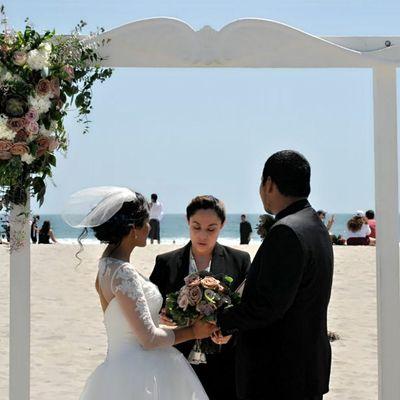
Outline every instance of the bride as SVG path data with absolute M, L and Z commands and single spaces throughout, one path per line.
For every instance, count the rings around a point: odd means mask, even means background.
M 108 349 L 106 359 L 90 376 L 81 395 L 80 400 L 204 400 L 208 398 L 197 377 L 182 354 L 172 346 L 189 340 L 209 337 L 216 329 L 214 325 L 198 321 L 192 326 L 173 330 L 159 328 L 158 323 L 159 313 L 163 300 L 156 286 L 142 276 L 130 262 L 130 256 L 135 247 L 145 247 L 150 228 L 148 203 L 143 196 L 126 188 L 112 187 L 97 187 L 83 190 L 72 195 L 63 216 L 65 221 L 73 227 L 92 228 L 97 239 L 108 244 L 99 262 L 96 285 L 104 315 L 104 319 L 108 340 Z

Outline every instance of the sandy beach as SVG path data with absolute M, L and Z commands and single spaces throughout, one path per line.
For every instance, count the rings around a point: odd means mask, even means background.
M 87 245 L 82 255 L 83 263 L 77 268 L 74 256 L 77 247 L 70 245 L 37 245 L 32 247 L 32 274 L 31 295 L 32 301 L 31 400 L 63 400 L 78 399 L 85 380 L 94 368 L 104 359 L 106 351 L 106 340 L 101 311 L 94 285 L 98 259 L 102 251 L 102 245 Z M 375 249 L 367 247 L 335 247 L 335 272 L 329 319 L 329 329 L 339 334 L 341 339 L 332 344 L 333 358 L 330 393 L 323 399 L 334 400 L 372 400 L 377 398 L 377 359 Z M 6 246 L 0 246 L 0 399 L 8 399 L 8 331 L 9 309 L 9 255 Z M 175 249 L 175 245 L 153 245 L 136 251 L 133 256 L 134 264 L 146 276 L 151 272 L 156 254 Z M 254 256 L 258 246 L 240 246 Z

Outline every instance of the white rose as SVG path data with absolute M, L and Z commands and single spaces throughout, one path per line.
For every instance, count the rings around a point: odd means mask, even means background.
M 40 96 L 36 97 L 30 96 L 28 99 L 29 106 L 32 107 L 37 110 L 38 113 L 40 114 L 48 112 L 51 106 L 51 102 L 49 97 L 47 96 Z
M 0 116 L 0 139 L 9 140 L 14 140 L 16 133 L 9 128 L 7 126 L 7 119 L 2 116 Z
M 48 57 L 52 50 L 52 47 L 50 43 L 48 42 L 44 42 L 46 43 L 42 43 L 38 48 L 38 49 L 40 52 Z
M 52 131 L 47 129 L 42 125 L 40 125 L 39 134 L 41 136 L 50 137 L 52 135 Z
M 29 165 L 30 164 L 34 161 L 35 157 L 28 153 L 24 153 L 26 154 L 21 155 L 21 160 L 27 164 Z
M 34 49 L 36 50 L 31 50 L 28 54 L 27 63 L 32 70 L 41 70 L 49 66 L 49 60 L 48 53 L 42 52 L 38 50 Z

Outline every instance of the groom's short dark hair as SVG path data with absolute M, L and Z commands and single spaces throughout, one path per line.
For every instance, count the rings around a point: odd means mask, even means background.
M 272 155 L 265 163 L 262 176 L 262 181 L 263 185 L 267 181 L 268 177 L 276 184 L 281 194 L 290 197 L 308 197 L 310 193 L 310 181 L 311 171 L 310 164 L 304 156 L 298 152 L 290 150 L 283 150 Z

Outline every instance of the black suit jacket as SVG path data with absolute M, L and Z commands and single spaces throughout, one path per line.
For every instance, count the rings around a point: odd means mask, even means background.
M 189 273 L 189 266 L 191 242 L 182 248 L 166 253 L 157 256 L 155 266 L 150 276 L 151 282 L 158 286 L 164 300 L 168 294 L 179 290 L 184 284 L 184 279 Z M 233 280 L 232 288 L 235 290 L 243 281 L 246 277 L 247 271 L 250 265 L 250 258 L 249 253 L 221 245 L 217 243 L 214 249 L 211 265 L 210 272 L 214 274 L 223 274 L 231 276 Z M 189 341 L 175 346 L 187 357 L 194 345 L 194 341 Z M 233 345 L 233 340 L 226 345 L 222 346 L 222 352 L 228 351 Z
M 226 333 L 239 331 L 237 344 L 236 375 L 237 388 L 239 397 L 249 399 L 296 400 L 328 392 L 331 361 L 331 351 L 327 333 L 327 311 L 331 290 L 333 271 L 333 252 L 330 237 L 324 225 L 306 200 L 302 200 L 293 204 L 277 215 L 275 223 L 257 252 L 249 271 L 240 305 L 225 310 L 218 315 L 218 324 Z

